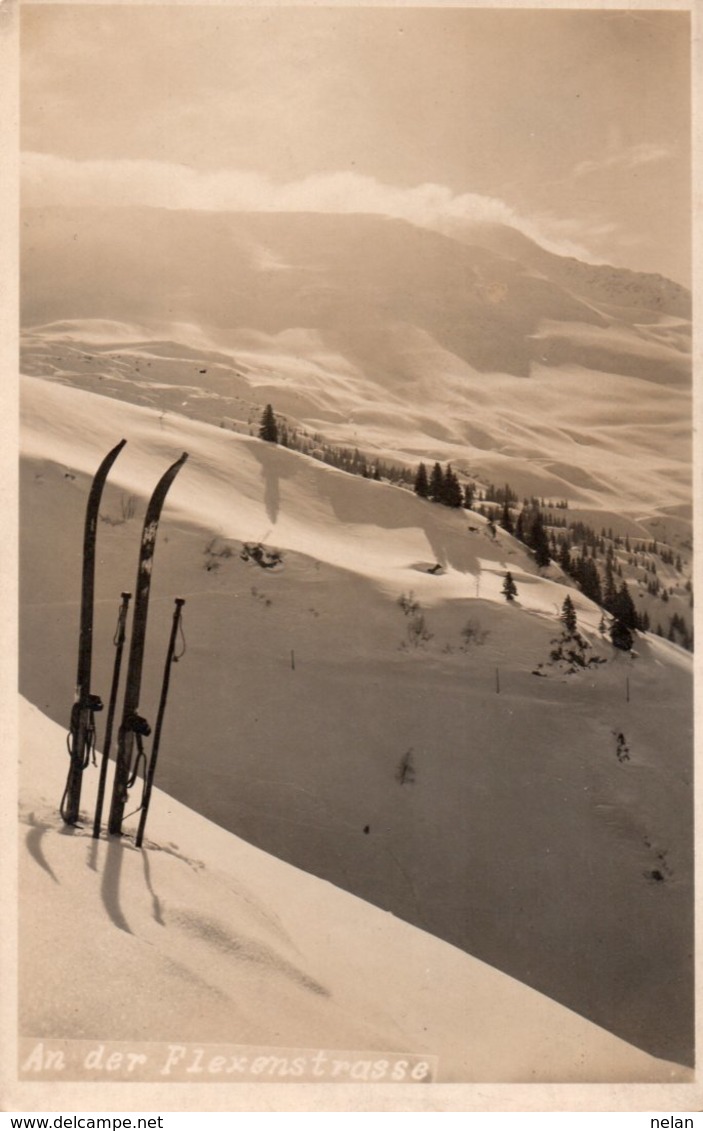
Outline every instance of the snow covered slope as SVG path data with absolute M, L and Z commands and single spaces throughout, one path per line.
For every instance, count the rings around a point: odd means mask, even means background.
M 598 633 L 599 611 L 552 568 L 541 577 L 523 547 L 500 530 L 494 542 L 480 517 L 431 505 L 396 487 L 352 477 L 297 454 L 207 424 L 29 377 L 23 385 L 23 433 L 21 689 L 44 713 L 65 727 L 72 697 L 83 513 L 89 478 L 102 456 L 122 435 L 129 440 L 111 475 L 99 527 L 94 689 L 106 699 L 111 677 L 113 631 L 120 591 L 132 588 L 144 498 L 165 468 L 184 449 L 192 454 L 167 499 L 156 556 L 141 710 L 153 723 L 174 596 L 184 596 L 187 652 L 175 671 L 157 782 L 167 793 L 251 843 L 428 931 L 664 1059 L 690 1063 L 692 1022 L 691 656 L 661 639 L 640 635 L 634 658 L 618 652 Z M 573 676 L 548 661 L 565 593 L 569 592 L 598 664 Z M 277 568 L 263 569 L 244 548 L 260 542 L 282 555 Z M 508 606 L 500 592 L 508 568 L 517 581 L 518 601 Z
M 689 1077 L 685 1070 L 650 1057 L 501 973 L 382 911 L 257 850 L 164 795 L 156 793 L 148 840 L 140 852 L 129 839 L 97 842 L 79 828 L 66 835 L 56 809 L 66 764 L 56 756 L 65 742 L 61 729 L 24 701 L 21 706 L 21 859 L 20 1034 L 32 1038 L 114 1041 L 246 1045 L 325 1050 L 331 1062 L 336 1050 L 360 1049 L 372 1063 L 390 1054 L 421 1054 L 438 1058 L 436 1079 L 443 1081 L 678 1081 Z M 84 801 L 90 810 L 94 799 L 89 780 Z

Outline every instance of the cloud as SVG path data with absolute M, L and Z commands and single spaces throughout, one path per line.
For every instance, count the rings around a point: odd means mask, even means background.
M 618 168 L 628 170 L 670 159 L 674 154 L 672 147 L 654 143 L 641 143 L 622 150 L 613 152 L 600 159 L 583 161 L 577 164 L 573 170 L 572 177 L 578 178 L 609 169 L 614 169 Z
M 568 240 L 569 227 L 577 233 L 578 223 L 549 217 L 526 218 L 501 199 L 472 193 L 454 194 L 446 186 L 429 183 L 411 187 L 392 186 L 353 172 L 320 173 L 292 182 L 279 184 L 259 174 L 239 170 L 199 171 L 187 166 L 144 160 L 74 160 L 49 154 L 29 152 L 22 156 L 22 200 L 25 207 L 46 207 L 51 205 L 90 206 L 147 206 L 179 210 L 280 212 L 373 213 L 404 220 L 423 227 L 447 231 L 484 223 L 510 225 L 554 252 L 589 258 L 588 250 Z

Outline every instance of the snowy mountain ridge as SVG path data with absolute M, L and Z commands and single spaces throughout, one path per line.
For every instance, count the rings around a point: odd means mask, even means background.
M 651 278 L 551 257 L 517 234 L 482 226 L 472 244 L 379 215 L 212 214 L 130 209 L 28 210 L 23 229 L 23 372 L 247 431 L 268 401 L 293 426 L 392 460 L 442 459 L 494 482 L 511 482 L 519 493 L 566 497 L 576 509 L 622 513 L 630 519 L 667 521 L 684 531 L 690 507 L 690 331 L 684 290 Z

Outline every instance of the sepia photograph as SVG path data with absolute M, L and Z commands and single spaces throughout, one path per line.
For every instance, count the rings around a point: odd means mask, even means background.
M 322 1085 L 372 1089 L 386 1107 L 418 1085 L 682 1085 L 694 1083 L 694 576 L 693 541 L 691 12 L 670 8 L 24 3 L 19 19 L 19 832 L 16 1076 L 22 1086 L 98 1085 L 207 1085 L 202 1108 L 222 1109 L 233 1085 L 254 1085 L 271 1108 L 275 1086 Z

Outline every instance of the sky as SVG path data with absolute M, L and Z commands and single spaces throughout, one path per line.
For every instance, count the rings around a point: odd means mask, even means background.
M 690 168 L 689 15 L 685 12 L 387 7 L 265 8 L 260 6 L 56 5 L 26 4 L 22 9 L 21 118 L 24 204 L 143 203 L 168 207 L 250 210 L 374 211 L 434 227 L 485 220 L 513 225 L 553 250 L 663 274 L 688 284 L 690 268 Z

